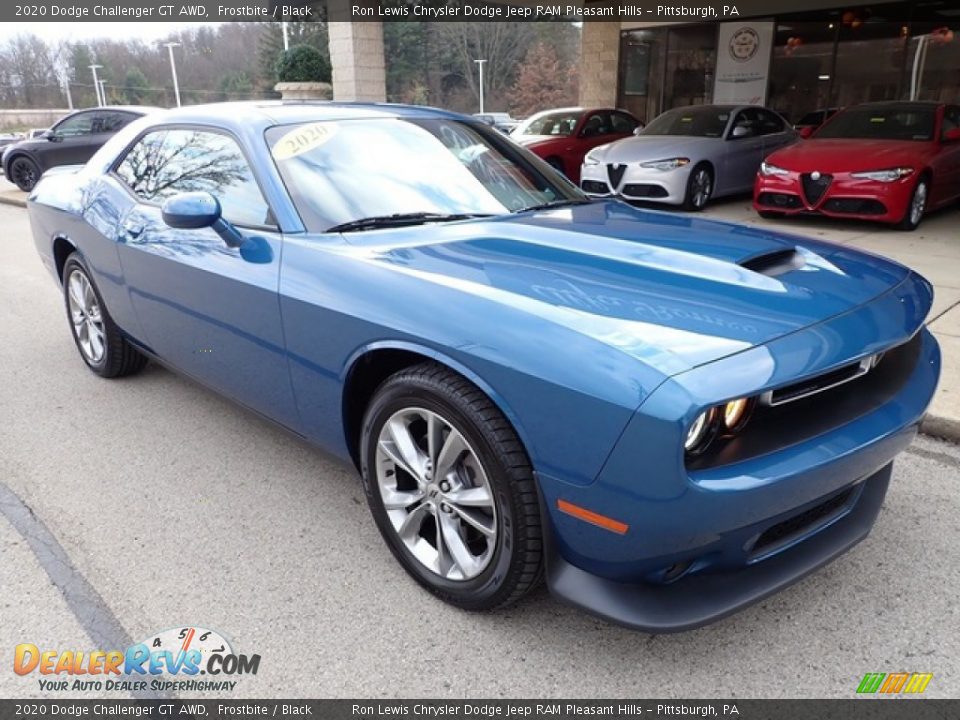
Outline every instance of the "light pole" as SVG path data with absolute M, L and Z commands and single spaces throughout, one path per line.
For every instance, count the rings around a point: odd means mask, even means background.
M 107 106 L 107 100 L 105 92 L 105 79 L 100 79 L 98 82 L 100 99 L 102 99 L 102 106 Z
M 169 42 L 163 44 L 168 50 L 172 76 L 174 88 L 177 107 L 181 107 L 181 101 L 176 66 L 173 52 L 173 48 L 182 45 L 178 42 Z
M 101 88 L 97 74 L 97 69 L 104 66 L 97 64 L 93 64 L 89 66 L 93 74 L 94 88 L 98 106 L 102 107 L 104 104 L 100 94 Z
M 281 24 L 282 30 L 283 46 L 285 51 L 289 50 L 288 24 L 287 21 L 282 21 Z
M 479 77 L 479 102 L 480 106 L 479 110 L 481 114 L 484 112 L 484 64 L 488 61 L 485 59 L 473 60 L 478 65 Z

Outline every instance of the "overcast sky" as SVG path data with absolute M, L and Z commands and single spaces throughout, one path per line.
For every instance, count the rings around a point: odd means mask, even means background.
M 156 41 L 166 37 L 173 32 L 193 26 L 216 25 L 221 23 L 203 22 L 44 22 L 9 22 L 0 24 L 0 42 L 21 33 L 32 33 L 52 42 L 69 39 L 76 40 L 87 40 L 100 37 L 109 37 L 121 39 L 139 39 L 145 42 Z

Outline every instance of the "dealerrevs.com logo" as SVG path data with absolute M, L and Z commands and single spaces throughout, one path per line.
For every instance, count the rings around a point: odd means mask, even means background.
M 232 691 L 239 681 L 231 678 L 242 675 L 255 675 L 259 668 L 260 654 L 236 654 L 227 640 L 217 632 L 199 627 L 182 627 L 165 630 L 123 650 L 96 650 L 90 651 L 46 649 L 30 643 L 19 644 L 15 647 L 13 670 L 19 676 L 37 676 L 40 690 L 46 692 L 66 691 L 70 692 L 99 691 L 139 692 L 148 690 L 167 692 L 202 691 Z
M 933 673 L 918 673 L 896 672 L 894 673 L 867 673 L 861 681 L 857 689 L 857 693 L 863 695 L 879 694 L 887 696 L 904 694 L 909 695 L 923 694 L 933 677 Z

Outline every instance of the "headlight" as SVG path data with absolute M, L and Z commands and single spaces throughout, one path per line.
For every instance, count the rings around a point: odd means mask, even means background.
M 857 172 L 851 173 L 851 177 L 887 183 L 894 182 L 913 173 L 913 169 L 906 167 L 900 167 L 884 170 Z
M 760 174 L 765 176 L 784 175 L 790 174 L 788 170 L 766 162 L 762 162 L 760 168 Z
M 684 444 L 685 451 L 689 454 L 698 454 L 704 451 L 712 440 L 716 429 L 716 408 L 711 408 L 702 413 L 696 418 L 688 431 Z
M 600 164 L 600 162 L 597 157 L 591 152 L 584 157 L 583 164 L 585 166 L 594 166 Z
M 723 406 L 723 422 L 726 429 L 731 432 L 737 432 L 744 426 L 749 418 L 750 413 L 753 404 L 750 398 L 741 398 L 727 403 Z
M 666 171 L 676 169 L 687 165 L 691 162 L 688 158 L 682 157 L 673 158 L 643 163 L 641 163 L 641 167 Z

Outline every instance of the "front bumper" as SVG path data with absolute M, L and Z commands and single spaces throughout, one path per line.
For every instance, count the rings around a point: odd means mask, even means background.
M 679 205 L 684 202 L 691 166 L 687 166 L 665 171 L 642 167 L 639 163 L 632 163 L 625 166 L 611 166 L 606 164 L 586 165 L 581 166 L 580 187 L 585 193 L 594 197 L 616 197 L 629 201 L 645 201 Z M 622 168 L 622 176 L 618 178 L 617 167 Z
M 785 175 L 757 175 L 754 188 L 754 208 L 759 211 L 775 212 L 787 215 L 816 214 L 830 217 L 858 219 L 889 223 L 901 222 L 906 213 L 916 181 L 915 174 L 891 183 L 886 183 L 855 178 L 848 173 L 837 173 L 831 176 L 825 190 L 821 192 L 816 183 L 801 173 L 790 172 Z
M 787 586 L 849 549 L 869 533 L 885 494 L 892 460 L 911 443 L 937 386 L 941 357 L 935 338 L 924 328 L 916 329 L 930 307 L 930 287 L 913 274 L 898 287 L 861 308 L 755 348 L 676 376 L 651 395 L 632 419 L 597 479 L 587 486 L 540 476 L 540 485 L 552 532 L 548 552 L 548 584 L 555 595 L 584 609 L 636 629 L 654 632 L 680 631 L 714 621 Z M 833 398 L 824 403 L 824 414 L 842 418 L 768 451 L 701 468 L 685 466 L 678 437 L 692 419 L 684 407 L 700 408 L 818 374 L 855 355 L 899 346 L 910 359 L 893 385 L 880 374 L 873 385 L 849 386 L 864 403 L 848 415 Z M 560 499 L 623 523 L 629 530 L 619 535 L 557 510 Z

